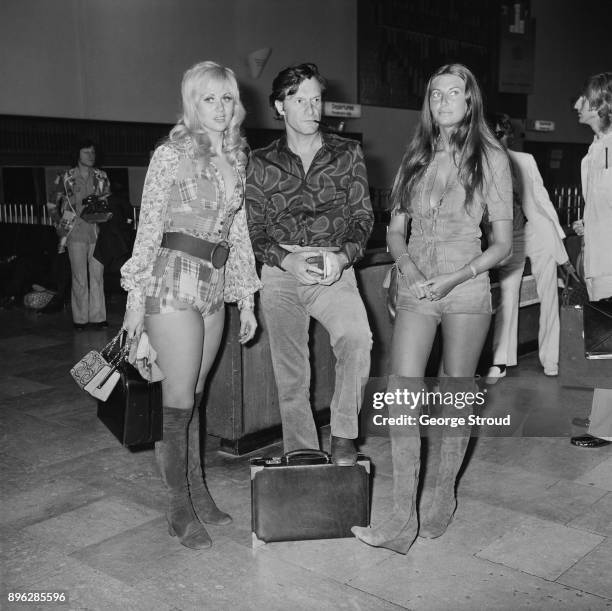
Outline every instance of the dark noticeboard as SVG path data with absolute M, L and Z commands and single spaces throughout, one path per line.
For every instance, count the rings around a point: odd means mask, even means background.
M 457 62 L 465 64 L 473 71 L 485 92 L 489 91 L 495 84 L 500 4 L 497 0 L 358 0 L 358 66 L 359 100 L 361 104 L 413 109 L 421 108 L 423 92 L 429 76 L 443 64 Z
M 500 92 L 520 94 L 528 94 L 533 92 L 535 53 L 535 20 L 529 17 L 529 13 L 522 3 L 518 2 L 512 6 L 503 5 L 500 17 L 499 66 L 499 77 L 498 87 Z

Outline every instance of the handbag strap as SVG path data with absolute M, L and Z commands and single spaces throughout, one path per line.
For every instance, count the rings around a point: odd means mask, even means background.
M 101 351 L 102 356 L 108 360 L 108 362 L 112 369 L 115 369 L 127 355 L 129 351 L 129 346 L 126 340 L 127 338 L 127 333 L 125 330 L 121 329 L 107 344 Z M 118 342 L 119 344 L 119 349 L 115 354 L 111 354 Z
M 117 342 L 121 343 L 119 351 L 108 360 L 108 364 L 110 368 L 107 373 L 97 386 L 98 389 L 102 387 L 109 379 L 118 368 L 121 363 L 127 358 L 129 350 L 129 346 L 125 339 L 127 334 L 123 329 L 114 337 L 110 341 L 100 353 L 106 358 L 110 350 L 115 346 Z
M 586 284 L 578 275 L 573 267 L 567 266 L 563 268 L 565 272 L 564 283 L 564 287 L 561 294 L 561 305 L 570 305 L 570 296 L 572 289 L 570 286 L 570 278 L 575 282 L 578 289 L 583 293 L 588 295 L 588 292 Z

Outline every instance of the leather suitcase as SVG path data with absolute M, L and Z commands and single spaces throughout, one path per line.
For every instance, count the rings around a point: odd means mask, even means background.
M 583 327 L 583 306 L 577 305 L 563 305 L 561 309 L 560 316 L 561 324 L 559 373 L 562 386 L 574 387 L 607 388 L 612 388 L 612 364 L 610 360 L 590 359 L 586 357 Z
M 584 340 L 585 350 L 585 355 L 587 359 L 597 360 L 599 359 L 608 360 L 612 359 L 612 299 L 605 299 L 600 301 L 585 303 L 583 307 Z M 609 369 L 612 376 L 612 364 Z
M 151 443 L 162 439 L 162 391 L 160 382 L 150 383 L 142 378 L 138 371 L 128 363 L 122 363 L 119 368 L 120 378 L 115 387 L 105 402 L 98 401 L 97 416 L 124 446 L 137 446 Z
M 297 450 L 276 458 L 254 458 L 250 460 L 251 478 L 251 506 L 253 547 L 269 542 L 352 537 L 351 526 L 368 526 L 370 516 L 370 460 L 359 454 L 357 465 L 350 467 L 333 465 L 329 454 L 316 450 Z

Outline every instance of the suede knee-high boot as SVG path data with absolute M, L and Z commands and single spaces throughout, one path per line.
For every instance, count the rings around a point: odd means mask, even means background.
M 436 463 L 438 457 L 437 473 L 432 473 L 431 482 L 434 486 L 432 490 L 424 491 L 424 495 L 428 497 L 429 503 L 422 505 L 420 516 L 420 525 L 419 536 L 427 538 L 436 538 L 443 535 L 451 521 L 457 505 L 455 489 L 457 477 L 462 465 L 470 438 L 471 425 L 453 428 L 449 426 L 444 427 L 441 439 L 435 447 L 430 447 L 430 451 L 439 453 L 439 457 L 432 456 L 432 464 Z M 474 386 L 471 381 L 460 378 L 441 378 L 440 389 L 441 393 L 474 391 Z M 466 407 L 457 410 L 456 405 L 450 405 L 444 410 L 444 416 L 468 418 L 472 408 Z
M 163 406 L 163 440 L 155 443 L 155 455 L 162 479 L 168 491 L 168 506 L 166 514 L 169 532 L 173 536 L 177 536 L 181 544 L 192 549 L 201 549 L 210 547 L 212 542 L 205 528 L 199 521 L 194 513 L 189 493 L 187 475 L 187 436 L 188 426 L 191 416 L 191 411 Z
M 393 512 L 383 523 L 372 528 L 354 526 L 351 530 L 357 538 L 368 545 L 390 549 L 399 553 L 406 554 L 417 537 L 418 525 L 416 498 L 420 467 L 420 435 L 418 425 L 396 424 L 389 425 L 390 433 L 393 476 Z M 389 376 L 389 391 L 407 388 L 417 392 L 423 388 L 416 379 L 404 379 Z M 389 416 L 405 420 L 409 416 L 416 417 L 418 422 L 419 409 L 410 410 L 409 406 L 397 404 L 389 407 Z
M 188 473 L 189 491 L 194 511 L 198 519 L 203 523 L 222 525 L 231 523 L 232 519 L 230 515 L 220 510 L 216 505 L 210 494 L 204 479 L 204 475 L 200 441 L 200 404 L 203 394 L 198 392 L 195 396 L 195 403 L 192 417 L 189 425 L 188 454 Z

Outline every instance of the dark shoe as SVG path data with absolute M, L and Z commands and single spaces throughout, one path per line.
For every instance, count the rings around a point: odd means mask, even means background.
M 193 549 L 202 549 L 211 547 L 212 541 L 206 530 L 195 515 L 189 494 L 187 475 L 187 431 L 191 415 L 190 410 L 184 410 L 163 406 L 163 441 L 155 443 L 155 455 L 162 479 L 167 488 L 168 496 L 168 505 L 166 516 L 170 535 L 177 536 L 183 546 Z
M 200 428 L 199 405 L 201 398 L 196 395 L 196 401 L 189 427 L 188 452 L 188 474 L 189 492 L 194 512 L 201 523 L 223 525 L 231 523 L 232 519 L 230 515 L 220 510 L 211 496 L 204 478 L 200 447 Z
M 357 454 L 353 440 L 332 435 L 331 440 L 331 446 L 332 462 L 338 466 L 354 466 L 357 461 Z
M 571 443 L 576 446 L 580 447 L 593 448 L 601 447 L 607 445 L 611 443 L 610 441 L 595 437 L 588 434 L 584 434 L 586 435 L 571 437 Z
M 86 329 L 87 328 L 87 324 L 85 323 L 74 323 L 73 326 L 76 331 L 82 331 Z
M 572 424 L 576 426 L 581 427 L 587 428 L 590 424 L 590 419 L 588 418 L 573 418 L 572 420 Z
M 495 384 L 500 379 L 507 375 L 507 368 L 505 364 L 495 364 L 490 367 L 485 377 L 485 384 L 491 385 Z
M 106 320 L 104 321 L 94 323 L 90 323 L 90 324 L 92 328 L 100 330 L 108 327 L 109 326 L 107 321 Z

